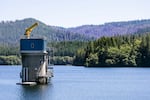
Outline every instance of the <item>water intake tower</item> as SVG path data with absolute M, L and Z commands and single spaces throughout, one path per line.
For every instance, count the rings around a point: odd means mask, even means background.
M 43 84 L 47 84 L 52 76 L 53 76 L 52 69 L 48 69 L 49 56 L 46 45 L 46 39 L 42 38 L 30 38 L 30 34 L 35 27 L 38 26 L 38 23 L 36 23 L 31 26 L 32 27 L 27 28 L 24 35 L 26 36 L 26 37 L 20 40 L 20 49 L 22 64 L 22 69 L 20 73 L 20 76 L 22 80 L 22 83 L 19 84 L 26 85 Z

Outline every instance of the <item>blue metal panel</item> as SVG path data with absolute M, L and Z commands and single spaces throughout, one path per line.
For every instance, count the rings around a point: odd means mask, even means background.
M 20 50 L 23 51 L 42 51 L 46 50 L 46 41 L 43 39 L 21 39 L 20 42 Z

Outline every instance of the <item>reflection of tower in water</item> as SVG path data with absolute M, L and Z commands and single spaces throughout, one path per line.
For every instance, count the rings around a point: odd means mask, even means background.
M 20 91 L 18 95 L 19 95 L 19 99 L 17 100 L 46 100 L 50 99 L 48 100 L 53 100 L 53 95 L 52 97 L 53 91 L 53 85 L 51 84 L 47 85 L 43 85 L 29 86 L 22 86 L 18 87 L 20 88 Z

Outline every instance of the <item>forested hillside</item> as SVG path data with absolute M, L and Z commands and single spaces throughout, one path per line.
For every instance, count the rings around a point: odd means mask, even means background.
M 55 41 L 59 42 L 57 41 L 83 41 L 92 40 L 93 38 L 80 34 L 76 33 L 77 34 L 73 33 L 70 32 L 66 30 L 68 29 L 66 29 L 61 27 L 49 26 L 35 19 L 30 18 L 22 20 L 17 20 L 13 22 L 12 21 L 8 21 L 6 22 L 2 21 L 0 24 L 0 33 L 1 37 L 0 38 L 0 44 L 4 45 L 8 44 L 12 45 L 16 45 L 17 44 L 18 46 L 20 38 L 22 38 L 24 34 L 26 28 L 27 28 L 33 24 L 33 23 L 38 22 L 39 24 L 39 26 L 33 30 L 32 34 L 30 35 L 33 37 L 46 37 L 49 42 Z
M 150 20 L 137 20 L 133 21 L 128 21 L 124 22 L 126 21 L 118 22 L 106 23 L 102 25 L 85 25 L 73 28 L 69 28 L 70 32 L 78 33 L 86 35 L 93 37 L 98 38 L 105 36 L 107 37 L 120 35 L 130 34 L 139 33 L 150 32 Z
M 95 66 L 99 67 L 110 66 L 149 66 L 150 58 L 150 20 L 139 20 L 135 21 L 123 22 L 107 23 L 103 25 L 90 25 L 82 26 L 74 28 L 66 28 L 54 26 L 49 26 L 35 19 L 29 18 L 30 19 L 19 20 L 13 21 L 15 22 L 10 21 L 4 22 L 5 21 L 0 22 L 0 64 L 19 64 L 21 63 L 19 51 L 19 42 L 20 38 L 24 37 L 25 28 L 29 27 L 29 26 L 38 21 L 39 26 L 32 31 L 31 37 L 46 37 L 47 39 L 48 47 L 50 48 L 51 64 L 69 64 L 87 66 Z
M 34 23 L 37 22 L 39 23 L 39 26 L 33 30 L 32 34 L 31 35 L 35 37 L 46 37 L 49 42 L 55 41 L 59 42 L 60 41 L 88 41 L 96 39 L 101 37 L 104 36 L 108 37 L 113 36 L 138 33 L 150 32 L 150 20 L 139 20 L 123 22 L 118 22 L 106 23 L 103 25 L 85 25 L 72 28 L 66 28 L 54 26 L 47 25 L 35 19 L 31 18 L 27 18 L 27 19 L 12 21 L 4 21 L 0 22 L 0 36 L 1 34 L 0 40 L 0 44 L 4 45 L 5 44 L 13 44 L 18 45 L 19 39 L 23 37 L 25 30 L 28 27 Z

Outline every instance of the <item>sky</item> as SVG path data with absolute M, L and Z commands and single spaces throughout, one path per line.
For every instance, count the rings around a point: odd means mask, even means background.
M 135 20 L 150 19 L 150 0 L 0 0 L 0 21 L 10 21 L 21 20 L 27 18 L 34 18 L 38 20 L 43 22 L 48 25 L 58 26 L 65 27 L 74 27 L 88 24 L 89 25 L 98 25 L 110 22 L 126 21 Z

